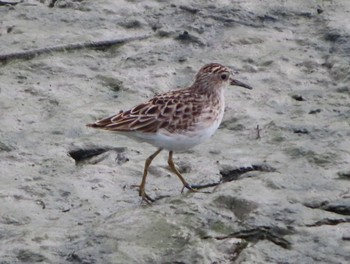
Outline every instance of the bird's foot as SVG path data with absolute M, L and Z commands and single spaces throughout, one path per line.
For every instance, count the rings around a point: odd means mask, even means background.
M 147 204 L 151 204 L 156 200 L 152 199 L 149 195 L 148 196 L 144 189 L 140 189 L 139 191 L 139 195 L 142 199 L 143 202 L 144 200 Z
M 192 192 L 197 192 L 198 190 L 197 189 L 192 187 L 193 186 L 187 183 L 186 182 L 183 186 L 182 190 L 181 191 L 182 194 L 185 188 Z

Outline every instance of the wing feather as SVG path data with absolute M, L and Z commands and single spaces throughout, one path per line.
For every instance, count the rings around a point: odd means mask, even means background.
M 92 124 L 88 124 L 89 127 L 98 128 L 113 131 L 126 132 L 137 131 L 145 133 L 155 133 L 160 129 L 164 129 L 170 132 L 185 130 L 194 125 L 199 120 L 192 117 L 199 114 L 203 110 L 202 103 L 203 98 L 199 95 L 194 94 L 183 90 L 177 90 L 156 96 L 147 102 L 140 104 L 129 110 L 121 112 L 115 115 L 99 120 Z

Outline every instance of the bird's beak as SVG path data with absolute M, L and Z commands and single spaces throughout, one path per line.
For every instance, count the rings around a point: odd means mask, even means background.
M 252 87 L 244 83 L 234 79 L 230 78 L 230 84 L 235 86 L 239 86 L 249 89 L 253 89 Z

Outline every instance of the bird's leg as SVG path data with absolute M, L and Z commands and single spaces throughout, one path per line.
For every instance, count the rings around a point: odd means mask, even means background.
M 183 187 L 181 191 L 182 193 L 185 187 L 186 188 L 192 191 L 197 191 L 193 189 L 190 184 L 188 184 L 184 178 L 180 173 L 176 167 L 173 161 L 173 151 L 169 151 L 168 164 L 172 172 L 174 172 L 179 178 L 183 184 Z
M 139 189 L 139 196 L 141 196 L 143 201 L 144 200 L 149 204 L 154 201 L 153 199 L 146 194 L 145 190 L 146 180 L 148 172 L 148 169 L 150 165 L 153 160 L 162 150 L 163 149 L 159 149 L 147 158 L 145 163 L 144 172 L 141 183 Z

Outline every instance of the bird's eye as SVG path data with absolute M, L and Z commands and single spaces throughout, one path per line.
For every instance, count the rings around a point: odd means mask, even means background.
M 225 73 L 221 74 L 221 78 L 224 82 L 225 81 L 228 79 L 229 75 L 228 73 Z

